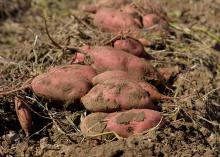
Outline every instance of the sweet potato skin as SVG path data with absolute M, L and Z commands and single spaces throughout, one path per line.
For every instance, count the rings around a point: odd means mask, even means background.
M 31 84 L 33 92 L 37 95 L 44 98 L 62 102 L 73 102 L 78 99 L 79 99 L 89 91 L 91 87 L 91 81 L 92 79 L 96 74 L 95 70 L 88 66 L 78 65 L 66 65 L 68 66 L 57 67 L 50 69 L 49 73 L 42 74 L 33 79 L 32 83 Z
M 102 8 L 98 10 L 94 17 L 94 23 L 100 28 L 106 31 L 119 32 L 123 30 L 124 31 L 129 30 L 138 29 L 141 25 L 140 21 L 134 18 L 129 14 L 121 12 L 119 10 L 111 8 Z
M 92 81 L 93 85 L 96 85 L 104 82 L 104 81 L 117 78 L 118 79 L 122 79 L 133 80 L 132 76 L 127 73 L 128 72 L 118 70 L 115 70 L 111 71 L 106 71 L 93 77 Z
M 90 81 L 92 81 L 92 78 L 97 75 L 96 74 L 95 68 L 94 70 L 91 66 L 86 65 L 72 64 L 73 65 L 68 65 L 53 67 L 49 69 L 49 72 L 64 72 L 69 74 L 73 74 L 73 73 L 77 75 L 83 76 L 86 79 Z
M 89 115 L 83 119 L 83 120 L 80 125 L 81 132 L 88 136 L 92 135 L 96 135 L 97 133 L 108 132 L 114 132 L 118 134 L 120 136 L 126 138 L 132 135 L 137 134 L 152 128 L 156 126 L 160 127 L 163 126 L 164 122 L 162 115 L 158 112 L 153 110 L 147 109 L 132 109 L 132 110 L 121 112 L 109 113 L 111 114 L 97 112 Z
M 112 112 L 124 110 L 128 110 L 134 108 L 144 108 L 157 109 L 157 107 L 153 105 L 151 99 L 146 91 L 139 85 L 134 81 L 122 79 L 110 79 L 112 80 L 107 80 L 104 82 L 93 87 L 85 96 L 81 98 L 81 100 L 86 109 L 92 112 Z

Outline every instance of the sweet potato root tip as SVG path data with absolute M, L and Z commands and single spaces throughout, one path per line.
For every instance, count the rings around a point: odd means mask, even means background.
M 139 84 L 144 90 L 148 92 L 151 98 L 151 99 L 156 101 L 157 100 L 167 100 L 172 99 L 172 97 L 166 96 L 162 94 L 158 91 L 156 87 L 146 82 L 139 82 Z

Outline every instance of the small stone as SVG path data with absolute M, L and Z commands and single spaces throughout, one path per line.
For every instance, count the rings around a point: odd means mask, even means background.
M 19 134 L 14 131 L 9 131 L 9 133 L 5 136 L 6 140 L 10 142 L 11 143 L 12 143 L 16 142 L 20 139 Z

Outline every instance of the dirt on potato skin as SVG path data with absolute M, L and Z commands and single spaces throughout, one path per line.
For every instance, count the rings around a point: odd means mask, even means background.
M 7 96 L 0 98 L 0 119 L 2 123 L 0 125 L 0 155 L 23 156 L 60 156 L 64 157 L 85 156 L 105 156 L 109 157 L 126 156 L 215 156 L 219 156 L 220 151 L 220 114 L 219 85 L 220 87 L 219 43 L 204 31 L 194 31 L 190 34 L 182 29 L 176 32 L 179 38 L 169 41 L 165 48 L 162 52 L 152 49 L 146 49 L 158 60 L 153 62 L 158 67 L 176 66 L 180 71 L 179 75 L 173 79 L 174 90 L 174 94 L 187 96 L 186 98 L 175 102 L 160 102 L 167 121 L 165 127 L 159 130 L 154 130 L 142 135 L 132 136 L 126 139 L 115 140 L 107 139 L 100 137 L 93 138 L 85 137 L 76 131 L 73 126 L 67 119 L 67 117 L 78 126 L 80 122 L 80 114 L 85 110 L 80 108 L 70 112 L 64 109 L 49 107 L 49 111 L 53 113 L 56 126 L 53 120 L 48 117 L 48 111 L 41 107 L 34 101 L 27 98 L 30 103 L 33 110 L 38 112 L 39 116 L 33 113 L 33 126 L 32 135 L 29 140 L 25 138 L 16 116 L 13 103 L 13 95 Z M 52 45 L 45 32 L 44 20 L 41 18 L 43 10 L 47 10 L 48 14 L 48 24 L 49 30 L 54 39 L 62 46 L 74 46 L 78 47 L 84 43 L 98 43 L 106 38 L 109 40 L 108 34 L 102 38 L 95 37 L 93 31 L 89 29 L 85 29 L 83 25 L 77 22 L 70 14 L 75 14 L 79 17 L 88 16 L 82 13 L 78 13 L 76 7 L 78 2 L 74 3 L 71 1 L 66 0 L 58 2 L 49 1 L 47 4 L 37 4 L 33 1 L 30 8 L 20 16 L 8 16 L 1 21 L 0 28 L 0 34 L 3 38 L 0 39 L 0 83 L 0 91 L 17 88 L 29 79 L 45 71 L 49 66 L 54 65 L 66 64 L 71 60 L 73 53 L 69 52 L 63 54 L 61 50 Z M 171 20 L 179 24 L 184 24 L 184 28 L 192 29 L 193 26 L 204 28 L 218 37 L 220 36 L 220 22 L 218 22 L 220 15 L 219 9 L 220 7 L 218 0 L 203 0 L 199 1 L 185 0 L 156 0 L 161 3 L 170 16 Z M 19 95 L 27 96 L 35 98 L 30 90 L 26 89 L 19 92 Z M 10 130 L 16 131 L 12 139 L 11 137 Z M 46 101 L 37 99 L 42 104 L 46 104 Z M 198 41 L 191 39 L 194 34 Z M 58 129 L 60 126 L 65 133 Z M 163 94 L 169 94 L 165 90 Z M 50 119 L 42 118 L 44 116 Z

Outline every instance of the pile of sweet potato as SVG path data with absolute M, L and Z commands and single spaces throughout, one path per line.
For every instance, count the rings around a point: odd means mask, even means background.
M 169 34 L 168 19 L 166 13 L 159 4 L 149 2 L 148 0 L 140 1 L 134 1 L 132 2 L 128 0 L 122 0 L 116 1 L 118 0 L 108 1 L 104 0 L 100 0 L 95 4 L 88 5 L 83 8 L 84 12 L 92 13 L 93 20 L 94 24 L 100 28 L 101 30 L 106 31 L 113 33 L 119 33 L 123 32 L 134 38 L 138 40 L 145 46 L 149 46 L 149 41 L 145 37 L 143 32 L 151 32 L 153 31 L 158 33 L 156 34 L 167 35 L 168 32 Z
M 80 48 L 80 52 L 74 54 L 72 64 L 50 68 L 47 73 L 42 74 L 33 79 L 31 86 L 34 93 L 38 96 L 56 102 L 78 104 L 74 102 L 79 100 L 90 114 L 83 119 L 80 126 L 82 133 L 86 135 L 93 135 L 107 131 L 116 133 L 124 138 L 134 134 L 140 133 L 153 127 L 162 126 L 163 122 L 163 116 L 157 111 L 158 107 L 155 105 L 155 101 L 171 98 L 162 94 L 157 89 L 158 86 L 166 86 L 166 82 L 169 77 L 166 72 L 162 72 L 151 65 L 150 60 L 154 58 L 145 52 L 144 46 L 139 38 L 140 30 L 144 28 L 150 29 L 150 27 L 154 27 L 166 29 L 167 24 L 166 15 L 158 5 L 143 1 L 142 7 L 138 7 L 138 5 L 127 0 L 117 0 L 111 1 L 101 0 L 95 5 L 85 6 L 84 10 L 88 12 L 95 13 L 94 18 L 94 22 L 101 30 L 114 32 L 127 31 L 131 31 L 131 36 L 115 40 L 111 46 L 84 46 Z

